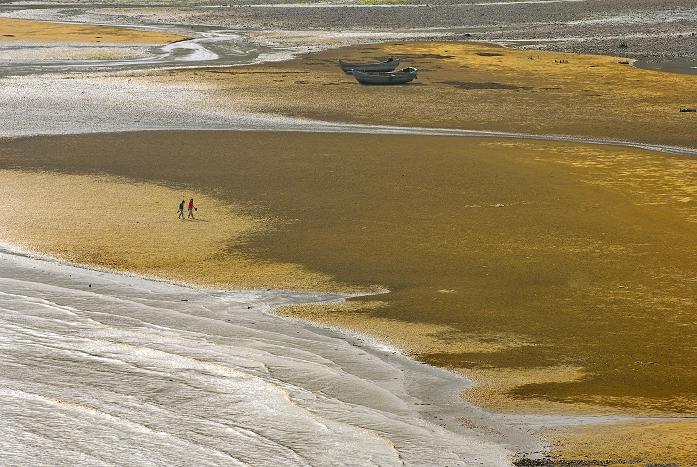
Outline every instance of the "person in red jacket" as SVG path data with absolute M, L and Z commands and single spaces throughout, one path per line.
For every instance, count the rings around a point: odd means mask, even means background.
M 194 205 L 194 201 L 193 198 L 189 200 L 188 207 L 188 218 L 194 219 L 194 215 L 192 211 L 197 210 Z

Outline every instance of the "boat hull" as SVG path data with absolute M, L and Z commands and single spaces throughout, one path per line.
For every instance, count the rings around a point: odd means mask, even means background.
M 362 84 L 373 85 L 396 85 L 409 83 L 417 77 L 417 70 L 414 68 L 407 68 L 397 72 L 389 72 L 373 73 L 354 70 L 353 74 L 357 81 Z
M 400 60 L 397 58 L 378 63 L 354 63 L 339 61 L 341 67 L 344 72 L 350 74 L 355 70 L 363 72 L 390 72 L 395 70 L 399 66 Z

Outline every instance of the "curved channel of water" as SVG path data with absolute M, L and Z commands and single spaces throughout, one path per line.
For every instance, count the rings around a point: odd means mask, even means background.
M 99 59 L 95 60 L 73 59 L 15 60 L 5 63 L 0 62 L 0 76 L 17 76 L 53 73 L 134 70 L 144 69 L 242 65 L 265 61 L 279 60 L 291 56 L 291 49 L 267 47 L 253 41 L 236 31 L 216 29 L 208 29 L 195 32 L 195 37 L 158 47 L 149 48 L 147 56 L 127 59 Z M 30 45 L 32 48 L 55 49 L 65 48 L 66 44 Z M 26 44 L 4 45 L 3 50 L 23 49 L 28 48 Z

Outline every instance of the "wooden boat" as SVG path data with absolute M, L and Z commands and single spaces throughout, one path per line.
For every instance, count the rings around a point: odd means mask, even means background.
M 339 63 L 343 71 L 350 74 L 355 70 L 366 72 L 390 72 L 396 69 L 399 66 L 400 60 L 390 57 L 382 62 L 374 63 L 352 63 L 339 60 Z
M 412 67 L 408 67 L 395 72 L 378 72 L 366 73 L 355 69 L 353 74 L 357 81 L 363 84 L 385 85 L 396 84 L 402 84 L 410 82 L 417 77 L 417 69 Z

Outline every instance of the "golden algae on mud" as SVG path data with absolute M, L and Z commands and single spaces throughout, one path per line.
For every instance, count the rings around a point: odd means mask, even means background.
M 289 61 L 202 72 L 179 71 L 174 77 L 158 76 L 152 79 L 188 79 L 205 80 L 217 85 L 220 102 L 230 102 L 249 110 L 343 122 L 505 131 L 602 137 L 672 145 L 697 146 L 694 114 L 679 113 L 680 107 L 696 107 L 694 90 L 697 85 L 697 76 L 665 73 L 644 70 L 620 63 L 621 58 L 511 49 L 480 43 L 442 42 L 409 42 L 365 45 L 313 53 Z M 400 57 L 404 66 L 419 67 L 418 79 L 405 86 L 378 87 L 358 85 L 352 76 L 342 74 L 337 60 L 374 60 L 388 56 Z
M 210 196 L 179 187 L 167 187 L 102 175 L 76 175 L 57 173 L 0 170 L 0 197 L 6 201 L 4 209 L 5 216 L 13 221 L 0 224 L 0 240 L 36 251 L 93 266 L 129 271 L 175 281 L 215 287 L 259 288 L 273 282 L 282 288 L 297 288 L 301 285 L 319 290 L 339 288 L 324 275 L 305 271 L 298 265 L 256 261 L 252 264 L 236 247 L 248 236 L 273 227 L 273 219 L 246 214 L 238 207 Z M 176 209 L 183 198 L 187 203 L 191 196 L 200 208 L 193 220 L 178 220 Z
M 635 422 L 611 423 L 602 425 L 561 430 L 548 430 L 545 435 L 553 447 L 550 458 L 558 460 L 574 460 L 592 465 L 593 460 L 605 461 L 600 465 L 664 465 L 693 466 L 697 465 L 697 424 L 694 420 L 672 421 L 662 421 L 658 419 Z
M 6 18 L 0 18 L 0 42 L 17 41 L 46 42 L 73 42 L 135 44 L 164 44 L 184 39 L 185 37 L 174 34 L 131 28 L 81 24 L 57 23 L 22 19 Z
M 188 267 L 189 256 L 166 257 L 169 275 L 228 285 L 360 290 L 383 285 L 390 293 L 353 299 L 344 307 L 321 309 L 313 307 L 288 311 L 295 315 L 378 334 L 424 361 L 490 380 L 486 390 L 501 392 L 498 398 L 479 397 L 503 408 L 544 411 L 545 403 L 581 411 L 693 412 L 697 406 L 695 287 L 697 280 L 696 161 L 647 151 L 564 143 L 445 137 L 251 132 L 149 132 L 143 133 L 39 137 L 8 140 L 0 148 L 0 167 L 89 175 L 100 174 L 173 188 L 171 204 L 160 208 L 173 210 L 182 186 L 234 209 L 242 219 L 272 219 L 268 227 L 251 229 L 241 237 L 226 230 L 212 229 L 210 257 L 220 261 Z M 105 246 L 96 261 L 111 265 L 111 256 L 138 253 Z M 81 206 L 94 220 L 104 216 L 104 208 L 88 199 Z M 272 274 L 256 274 L 270 265 L 287 265 Z M 32 209 L 21 209 L 24 219 L 39 222 Z M 225 268 L 244 257 L 244 269 Z M 144 229 L 139 235 L 158 235 L 158 229 Z M 19 243 L 33 244 L 30 234 Z M 62 250 L 68 258 L 75 245 Z M 8 203 L 19 202 L 7 192 Z M 156 218 L 157 205 L 148 209 Z

